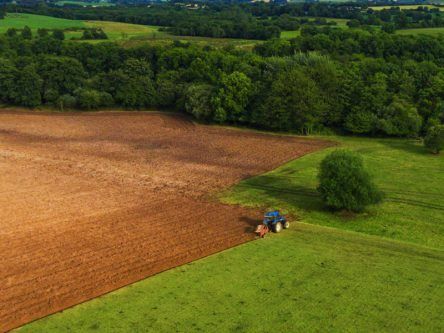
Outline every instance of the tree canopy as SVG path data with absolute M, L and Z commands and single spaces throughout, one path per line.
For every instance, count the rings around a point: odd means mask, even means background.
M 428 37 L 400 36 L 378 31 L 352 31 L 328 28 L 314 29 L 303 31 L 301 36 L 288 41 L 272 40 L 259 44 L 253 51 L 230 48 L 203 47 L 195 44 L 179 42 L 159 45 L 142 45 L 130 48 L 124 48 L 115 43 L 105 42 L 94 44 L 63 40 L 63 31 L 40 31 L 33 35 L 12 29 L 0 38 L 0 103 L 36 107 L 44 105 L 65 109 L 71 107 L 90 109 L 112 106 L 130 109 L 156 108 L 175 109 L 189 113 L 201 121 L 237 124 L 264 129 L 281 130 L 304 134 L 336 131 L 364 135 L 407 137 L 423 136 L 429 127 L 442 124 L 444 119 L 444 36 Z

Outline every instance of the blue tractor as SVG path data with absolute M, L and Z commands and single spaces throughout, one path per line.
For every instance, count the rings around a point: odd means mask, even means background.
M 258 226 L 256 230 L 256 232 L 260 237 L 264 237 L 264 235 L 270 231 L 277 233 L 285 229 L 289 228 L 289 223 L 283 214 L 282 216 L 279 211 L 275 210 L 276 211 L 271 211 L 266 213 L 264 216 L 263 224 Z

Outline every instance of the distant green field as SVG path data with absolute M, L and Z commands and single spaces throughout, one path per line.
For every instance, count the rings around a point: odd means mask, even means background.
M 88 7 L 90 6 L 93 7 L 100 7 L 115 6 L 115 4 L 114 3 L 106 2 L 87 2 L 71 0 L 67 0 L 65 1 L 59 1 L 55 3 L 55 4 L 59 6 L 68 5 L 76 5 Z
M 10 28 L 21 29 L 28 25 L 35 33 L 38 28 L 55 29 L 80 29 L 77 31 L 66 31 L 65 35 L 67 39 L 80 37 L 82 34 L 81 28 L 92 27 L 99 27 L 103 29 L 108 36 L 110 40 L 114 40 L 127 39 L 135 37 L 156 38 L 163 37 L 167 34 L 158 31 L 159 27 L 139 25 L 115 22 L 97 21 L 87 21 L 63 19 L 46 16 L 19 13 L 19 14 L 8 13 L 6 18 L 4 20 L 0 20 L 0 33 L 4 33 Z
M 115 22 L 99 21 L 84 21 L 84 23 L 87 27 L 102 28 L 108 36 L 109 39 L 113 40 L 126 39 L 135 37 L 148 38 L 157 38 L 169 36 L 168 34 L 159 31 L 159 26 L 154 26 L 140 25 L 124 23 Z
M 342 27 L 347 26 L 347 22 L 349 21 L 348 19 L 334 18 L 327 18 L 327 21 L 330 22 L 336 22 L 337 24 L 337 26 Z
M 162 273 L 104 296 L 25 326 L 21 331 L 26 332 L 173 332 L 319 332 L 443 332 L 442 310 L 444 305 L 444 197 L 441 192 L 444 187 L 444 156 L 432 156 L 415 140 L 403 140 L 327 137 L 344 147 L 361 153 L 368 169 L 387 196 L 385 202 L 358 216 L 331 213 L 325 210 L 315 190 L 318 167 L 321 160 L 332 148 L 304 156 L 268 173 L 244 181 L 220 196 L 224 202 L 264 208 L 281 208 L 302 222 L 293 222 L 290 229 Z
M 38 15 L 28 14 L 21 14 L 23 13 L 16 14 L 12 13 L 8 13 L 5 19 L 0 20 L 0 33 L 4 33 L 10 28 L 22 29 L 26 26 L 30 27 L 34 31 L 39 28 L 54 29 L 83 28 L 85 25 L 83 21 L 75 20 L 70 20 L 51 17 Z
M 421 6 L 422 7 L 426 7 L 430 9 L 437 8 L 441 11 L 444 10 L 444 7 L 441 7 L 433 5 L 396 5 L 392 6 L 372 6 L 368 7 L 376 11 L 398 7 L 402 10 L 414 10 Z
M 169 44 L 172 40 L 176 41 L 187 42 L 191 42 L 196 45 L 203 45 L 201 46 L 210 45 L 216 47 L 220 47 L 233 46 L 237 48 L 248 50 L 252 49 L 257 43 L 264 42 L 260 40 L 237 39 L 231 38 L 216 38 L 208 37 L 186 36 L 177 36 L 165 33 L 160 32 L 158 33 L 150 34 L 146 36 L 136 36 L 130 39 L 122 40 L 118 40 L 119 44 L 125 47 L 132 47 L 143 44 L 148 42 L 151 44 L 160 45 Z
M 295 38 L 300 36 L 300 30 L 295 30 L 297 31 L 282 31 L 281 34 L 281 38 L 286 39 L 290 39 Z
M 300 36 L 300 30 L 295 30 L 297 31 L 282 31 L 281 34 L 281 38 L 288 39 L 295 38 L 299 36 Z M 348 19 L 341 19 L 331 18 L 327 18 L 327 21 L 330 22 L 335 22 L 338 24 L 333 27 L 337 27 L 342 28 L 347 27 L 347 25 Z M 307 17 L 310 19 L 315 19 L 312 17 Z
M 422 34 L 431 35 L 435 35 L 444 34 L 444 27 L 437 27 L 435 28 L 423 28 L 411 29 L 397 30 L 396 32 L 397 34 L 408 35 L 417 35 Z

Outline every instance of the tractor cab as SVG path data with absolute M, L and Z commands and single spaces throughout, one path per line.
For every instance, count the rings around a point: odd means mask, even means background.
M 271 223 L 277 219 L 279 219 L 281 215 L 280 215 L 279 211 L 275 210 L 276 211 L 271 211 L 266 213 L 264 216 L 263 224 L 267 224 L 271 222 Z

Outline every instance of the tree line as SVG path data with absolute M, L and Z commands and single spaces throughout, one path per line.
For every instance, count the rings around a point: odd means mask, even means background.
M 257 46 L 254 52 L 230 48 L 217 49 L 178 42 L 160 46 L 145 45 L 127 49 L 112 43 L 89 44 L 63 41 L 52 34 L 29 39 L 21 34 L 0 36 L 0 103 L 30 107 L 51 106 L 59 109 L 76 108 L 88 110 L 106 107 L 119 107 L 129 109 L 156 108 L 184 111 L 205 122 L 227 123 L 266 129 L 288 131 L 305 134 L 333 131 L 371 135 L 383 135 L 405 137 L 421 135 L 430 127 L 444 123 L 444 49 L 435 45 L 442 45 L 442 37 L 430 37 L 425 40 L 410 36 L 396 36 L 381 32 L 360 32 L 359 37 L 355 32 L 320 29 L 317 33 L 310 31 L 291 41 L 273 40 Z
M 36 35 L 40 38 L 46 37 L 51 34 L 53 38 L 60 40 L 65 40 L 65 31 L 81 31 L 82 35 L 79 37 L 72 37 L 71 40 L 105 40 L 109 38 L 102 28 L 86 28 L 64 29 L 66 30 L 58 29 L 53 29 L 39 28 Z M 33 35 L 32 30 L 27 26 L 25 26 L 21 29 L 14 28 L 10 28 L 5 32 L 6 36 L 10 37 L 14 37 L 20 35 L 24 39 L 32 39 Z

